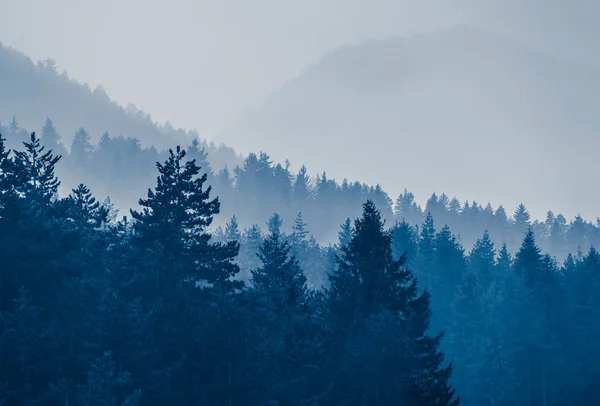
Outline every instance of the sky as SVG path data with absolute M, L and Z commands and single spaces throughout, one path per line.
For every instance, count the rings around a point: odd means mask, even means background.
M 110 96 L 122 104 L 133 103 L 142 108 L 160 122 L 168 121 L 177 127 L 198 129 L 208 139 L 232 123 L 244 111 L 260 106 L 266 97 L 328 52 L 342 45 L 368 39 L 417 33 L 445 24 L 456 17 L 443 0 L 423 0 L 419 2 L 403 0 L 306 0 L 299 1 L 263 0 L 244 1 L 216 0 L 0 0 L 0 42 L 24 52 L 35 61 L 52 58 L 73 77 L 94 87 L 102 83 Z

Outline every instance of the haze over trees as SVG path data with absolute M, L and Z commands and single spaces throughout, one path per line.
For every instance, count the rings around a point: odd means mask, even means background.
M 21 149 L 12 151 L 0 140 L 1 343 L 0 400 L 5 403 L 142 404 L 395 404 L 399 403 L 443 405 L 465 404 L 587 404 L 596 402 L 593 387 L 597 373 L 594 288 L 600 269 L 600 257 L 594 248 L 569 254 L 562 265 L 540 249 L 527 210 L 520 205 L 510 226 L 522 236 L 513 255 L 504 244 L 497 248 L 486 230 L 467 251 L 448 226 L 438 226 L 430 212 L 418 228 L 401 221 L 386 227 L 384 214 L 370 198 L 362 205 L 359 217 L 340 224 L 337 244 L 324 247 L 316 243 L 302 214 L 297 214 L 290 234 L 282 230 L 283 219 L 275 212 L 264 225 L 241 230 L 236 216 L 221 231 L 211 234 L 210 225 L 220 210 L 220 198 L 214 196 L 206 172 L 180 147 L 168 151 L 164 162 L 157 163 L 158 179 L 139 202 L 141 210 L 131 210 L 132 220 L 117 221 L 110 199 L 101 203 L 83 183 L 62 198 L 57 193 L 60 182 L 53 171 L 60 160 L 32 133 Z
M 455 25 L 405 38 L 373 39 L 334 49 L 220 135 L 227 145 L 204 140 L 198 132 L 158 123 L 140 108 L 117 104 L 100 86 L 94 90 L 72 79 L 50 59 L 36 64 L 20 52 L 0 44 L 0 405 L 249 405 L 254 406 L 421 405 L 600 405 L 597 387 L 600 377 L 600 220 L 597 215 L 596 166 L 600 67 L 592 39 L 596 6 L 582 2 L 578 7 L 537 0 L 480 2 L 460 0 L 435 11 L 460 10 L 467 25 Z M 175 47 L 152 56 L 175 66 L 171 76 L 194 68 L 168 57 Z M 350 2 L 336 18 L 360 9 L 361 1 Z M 376 23 L 399 25 L 390 14 Z M 278 38 L 292 50 L 292 26 L 289 37 Z M 235 68 L 238 80 L 252 70 Z M 243 19 L 259 14 L 260 2 Z M 148 83 L 170 101 L 157 83 Z M 306 1 L 293 11 L 315 6 Z M 385 6 L 399 11 L 400 2 Z

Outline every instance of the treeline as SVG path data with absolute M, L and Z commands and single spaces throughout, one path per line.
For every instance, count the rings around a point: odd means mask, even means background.
M 156 164 L 159 174 L 156 184 L 139 202 L 141 209 L 131 211 L 132 220 L 115 221 L 111 204 L 100 204 L 82 183 L 65 198 L 58 197 L 59 182 L 53 171 L 60 158 L 44 148 L 33 133 L 23 149 L 9 152 L 0 136 L 0 357 L 0 404 L 160 405 L 268 405 L 411 404 L 456 405 L 459 400 L 448 382 L 452 371 L 439 348 L 441 334 L 428 334 L 430 295 L 419 290 L 413 274 L 392 253 L 391 233 L 385 230 L 381 215 L 372 202 L 365 202 L 362 216 L 342 233 L 348 243 L 336 248 L 335 265 L 328 277 L 328 289 L 317 291 L 309 289 L 303 272 L 292 251 L 307 238 L 299 230 L 289 239 L 281 234 L 278 216 L 271 217 L 269 234 L 259 233 L 258 266 L 248 270 L 249 280 L 243 281 L 236 261 L 239 251 L 238 241 L 215 242 L 207 230 L 221 206 L 194 160 L 187 160 L 185 150 L 170 150 L 165 162 Z
M 413 194 L 406 190 L 394 200 L 380 187 L 344 180 L 340 183 L 323 173 L 313 178 L 304 166 L 296 173 L 292 173 L 288 164 L 274 163 L 266 153 L 251 154 L 241 162 L 230 148 L 204 142 L 194 138 L 186 149 L 189 158 L 194 158 L 207 174 L 209 182 L 223 202 L 220 215 L 215 218 L 215 226 L 223 226 L 235 214 L 241 228 L 250 228 L 256 223 L 262 226 L 273 213 L 278 213 L 283 220 L 283 229 L 291 233 L 295 218 L 301 213 L 316 241 L 322 244 L 335 241 L 339 224 L 360 214 L 362 203 L 368 199 L 373 201 L 381 211 L 388 227 L 405 219 L 412 226 L 421 225 L 429 212 L 439 225 L 449 225 L 464 246 L 470 249 L 486 229 L 491 239 L 498 247 L 505 243 L 510 253 L 516 252 L 528 227 L 533 228 L 541 248 L 562 263 L 570 252 L 585 251 L 600 243 L 600 229 L 597 223 L 589 222 L 578 216 L 569 221 L 562 215 L 549 212 L 543 221 L 532 220 L 525 206 L 521 205 L 511 214 L 501 206 L 495 209 L 489 204 L 484 206 L 475 202 L 461 202 L 444 194 L 431 196 L 423 207 L 418 205 Z M 149 169 L 154 162 L 166 160 L 167 152 L 151 147 L 142 147 L 136 139 L 112 136 L 105 132 L 96 145 L 92 143 L 89 133 L 84 129 L 79 129 L 68 149 L 49 118 L 41 129 L 41 142 L 63 158 L 57 165 L 57 173 L 63 182 L 61 192 L 66 195 L 83 180 L 99 196 L 109 196 L 118 208 L 126 209 L 137 206 L 138 199 L 153 183 L 156 172 Z M 15 120 L 0 128 L 7 137 L 7 144 L 12 148 L 20 148 L 21 142 L 27 140 L 28 134 Z

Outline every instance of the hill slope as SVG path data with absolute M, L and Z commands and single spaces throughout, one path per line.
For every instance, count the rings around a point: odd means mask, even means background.
M 600 175 L 600 168 L 595 164 L 600 120 L 595 107 L 600 99 L 600 77 L 596 72 L 571 65 L 482 30 L 460 26 L 406 39 L 396 38 L 344 47 L 328 55 L 270 97 L 260 109 L 240 119 L 233 129 L 220 135 L 220 139 L 243 153 L 260 149 L 268 150 L 276 160 L 287 158 L 315 169 L 323 169 L 336 178 L 359 178 L 369 183 L 380 183 L 394 195 L 407 187 L 424 200 L 433 190 L 448 191 L 464 199 L 502 203 L 512 209 L 523 199 L 536 217 L 542 217 L 546 209 L 553 207 L 572 216 L 576 207 L 586 218 L 595 216 L 600 197 L 588 184 L 589 177 Z
M 161 126 L 154 123 L 149 115 L 131 106 L 125 108 L 110 99 L 104 90 L 100 87 L 92 91 L 87 84 L 82 84 L 72 79 L 64 72 L 60 74 L 51 60 L 35 65 L 25 54 L 0 44 L 0 122 L 7 123 L 15 116 L 22 127 L 32 130 L 39 129 L 47 117 L 51 117 L 55 124 L 60 130 L 65 143 L 68 146 L 77 129 L 82 126 L 86 128 L 94 140 L 98 140 L 105 130 L 115 136 L 122 135 L 139 139 L 144 146 L 152 145 L 160 149 L 171 147 L 177 143 L 189 143 L 189 138 L 185 131 L 176 130 L 169 125 Z

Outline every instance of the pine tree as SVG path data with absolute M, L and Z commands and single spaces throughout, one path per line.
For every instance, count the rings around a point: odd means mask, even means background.
M 143 243 L 158 244 L 168 263 L 183 260 L 185 264 L 181 269 L 188 274 L 179 276 L 183 279 L 191 278 L 228 291 L 240 285 L 231 279 L 239 272 L 239 267 L 233 262 L 239 250 L 238 242 L 231 242 L 224 245 L 210 242 L 211 236 L 206 230 L 212 223 L 213 216 L 219 213 L 220 204 L 218 198 L 210 199 L 211 187 L 204 189 L 204 184 L 207 178 L 206 174 L 198 177 L 200 169 L 193 160 L 184 162 L 185 152 L 179 147 L 174 151 L 169 149 L 169 157 L 163 164 L 156 163 L 160 175 L 157 179 L 156 190 L 148 190 L 148 199 L 140 199 L 139 203 L 144 209 L 140 212 L 131 210 L 137 238 Z
M 50 118 L 47 118 L 45 123 L 42 128 L 41 137 L 41 141 L 44 146 L 50 151 L 54 152 L 54 154 L 62 156 L 66 154 L 66 150 L 63 145 L 59 134 Z
M 56 196 L 60 183 L 54 174 L 55 165 L 60 160 L 61 156 L 54 156 L 51 151 L 44 152 L 45 147 L 40 145 L 40 140 L 36 137 L 35 133 L 31 133 L 30 142 L 24 143 L 25 151 L 15 151 L 15 157 L 16 171 L 20 172 L 24 180 L 23 184 L 19 186 L 21 192 L 27 197 L 44 204 L 48 202 Z
M 107 196 L 103 201 L 100 206 L 106 210 L 106 218 L 105 222 L 108 224 L 114 224 L 117 222 L 118 214 L 119 210 L 115 208 L 115 206 L 111 199 Z
M 419 250 L 422 255 L 429 257 L 433 257 L 433 253 L 435 249 L 435 237 L 436 233 L 434 225 L 434 220 L 431 214 L 428 213 L 424 222 L 421 228 L 420 235 L 419 246 Z
M 412 225 L 416 225 L 420 224 L 423 220 L 423 214 L 420 208 L 414 200 L 414 195 L 405 189 L 402 194 L 400 194 L 395 203 L 396 218 L 400 221 L 404 220 Z
M 533 288 L 537 284 L 541 271 L 541 265 L 542 257 L 541 250 L 537 247 L 533 230 L 530 228 L 527 232 L 523 241 L 520 249 L 515 256 L 514 265 L 515 270 L 523 277 L 528 287 Z
M 472 271 L 476 273 L 479 283 L 484 291 L 488 289 L 494 278 L 494 269 L 496 252 L 494 248 L 494 244 L 491 240 L 488 231 L 485 230 L 483 237 L 477 240 L 469 256 L 469 260 Z
M 345 222 L 343 223 L 339 232 L 338 233 L 338 248 L 343 248 L 341 247 L 347 246 L 351 239 L 353 230 L 352 228 L 352 224 L 350 218 L 347 218 Z
M 307 226 L 303 219 L 301 211 L 297 214 L 293 227 L 292 225 L 293 232 L 291 237 L 292 241 L 292 245 L 296 247 L 301 247 L 302 245 L 306 245 L 307 241 L 308 232 L 306 228 Z
M 272 234 L 276 234 L 281 235 L 281 226 L 283 225 L 283 221 L 278 213 L 274 213 L 269 219 L 267 223 L 269 233 Z
M 276 313 L 281 316 L 294 314 L 301 306 L 306 305 L 307 294 L 306 279 L 295 257 L 289 253 L 291 248 L 288 241 L 282 241 L 280 234 L 272 232 L 264 242 L 258 255 L 262 263 L 262 267 L 252 271 L 252 284 L 255 289 L 268 298 Z
M 260 248 L 263 242 L 262 232 L 258 224 L 254 223 L 250 228 L 244 230 L 241 241 L 240 254 L 238 258 L 238 263 L 242 271 L 243 275 L 241 275 L 242 279 L 248 281 L 251 279 L 251 270 L 260 267 L 260 260 L 258 256 Z
M 209 180 L 213 179 L 213 172 L 210 164 L 208 158 L 208 154 L 206 151 L 205 147 L 200 145 L 198 138 L 194 138 L 191 143 L 187 150 L 188 159 L 194 159 L 201 170 L 201 173 L 206 173 Z
M 400 223 L 397 223 L 392 230 L 392 248 L 394 257 L 397 261 L 399 259 L 404 255 L 406 255 L 406 259 L 407 265 L 410 265 L 416 256 L 418 247 L 417 242 L 418 235 L 416 229 L 410 226 L 405 220 Z
M 83 184 L 79 184 L 77 188 L 73 189 L 69 197 L 69 201 L 71 214 L 80 224 L 87 225 L 99 223 L 100 204 L 92 195 L 88 187 Z
M 295 179 L 293 187 L 293 198 L 295 203 L 301 205 L 310 199 L 312 192 L 311 187 L 310 178 L 307 173 L 307 168 L 303 165 L 300 169 Z
M 514 222 L 515 231 L 521 235 L 527 231 L 527 229 L 530 225 L 530 215 L 525 206 L 521 203 L 517 208 L 513 216 Z
M 6 148 L 5 144 L 5 140 L 0 133 L 0 224 L 6 215 L 7 206 L 10 199 L 16 198 L 16 194 L 14 188 L 16 186 L 15 169 L 13 160 L 9 157 L 11 151 Z
M 76 133 L 73 139 L 71 146 L 70 156 L 73 161 L 77 167 L 82 167 L 91 157 L 94 148 L 91 142 L 91 138 L 89 134 L 82 126 Z
M 234 215 L 231 219 L 226 225 L 225 232 L 225 240 L 228 242 L 240 242 L 241 240 L 241 234 L 239 230 L 239 225 L 237 219 L 238 218 Z
M 431 337 L 427 335 L 430 314 L 428 293 L 417 294 L 416 281 L 410 272 L 403 267 L 404 260 L 397 261 L 393 260 L 390 231 L 385 231 L 381 215 L 372 202 L 368 201 L 364 204 L 362 217 L 356 220 L 353 235 L 349 245 L 343 248 L 336 272 L 330 276 L 331 286 L 328 293 L 332 308 L 334 336 L 340 337 L 336 345 L 340 369 L 336 370 L 332 392 L 337 404 L 396 404 L 400 401 L 407 404 L 458 404 L 448 383 L 452 368 L 442 368 L 443 355 L 438 348 L 441 335 Z M 343 384 L 348 381 L 352 382 L 351 386 Z

